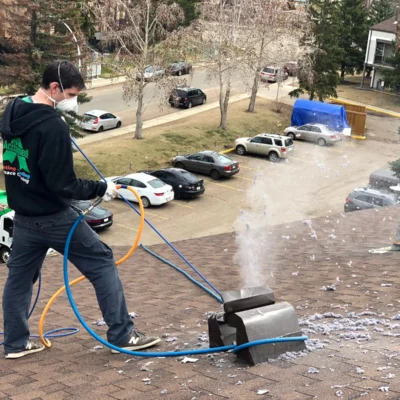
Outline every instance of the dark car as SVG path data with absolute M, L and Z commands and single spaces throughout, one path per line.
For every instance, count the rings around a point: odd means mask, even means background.
M 201 195 L 205 192 L 204 181 L 198 178 L 191 173 L 183 169 L 175 168 L 168 168 L 154 171 L 142 171 L 155 177 L 159 179 L 165 183 L 173 187 L 175 195 L 175 199 L 184 198 L 194 198 Z
M 378 170 L 371 173 L 369 180 L 369 186 L 372 188 L 379 190 L 390 190 L 390 187 L 393 186 L 400 185 L 400 179 L 396 177 L 395 173 L 393 171 L 385 170 Z
M 368 188 L 357 188 L 346 198 L 346 202 L 344 207 L 344 211 L 347 212 L 375 208 L 379 207 L 390 206 L 398 204 L 398 194 L 396 193 L 379 191 L 374 189 Z
M 191 64 L 184 61 L 179 61 L 181 62 L 175 62 L 171 64 L 167 67 L 167 73 L 171 75 L 175 75 L 180 76 L 184 74 L 188 74 L 191 73 L 192 69 L 192 65 Z
M 112 226 L 113 222 L 113 215 L 108 209 L 98 206 L 92 210 L 84 216 L 84 219 L 93 230 L 100 231 L 104 230 Z M 72 206 L 77 212 L 81 214 L 85 211 L 92 205 L 91 201 L 84 200 L 80 201 L 73 201 Z
M 188 170 L 194 172 L 210 175 L 212 179 L 217 180 L 221 177 L 230 177 L 236 174 L 240 171 L 239 163 L 233 160 L 227 156 L 213 151 L 203 151 L 189 155 L 176 156 L 172 162 L 174 167 Z
M 179 107 L 190 108 L 196 105 L 205 104 L 207 100 L 206 94 L 201 90 L 196 88 L 184 87 L 180 87 L 175 89 L 174 89 L 169 98 L 169 102 L 171 106 L 175 107 Z

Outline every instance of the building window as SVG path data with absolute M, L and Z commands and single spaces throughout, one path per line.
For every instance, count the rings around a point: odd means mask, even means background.
M 392 55 L 392 45 L 387 43 L 381 42 L 377 42 L 375 53 L 374 64 L 388 64 L 388 60 Z

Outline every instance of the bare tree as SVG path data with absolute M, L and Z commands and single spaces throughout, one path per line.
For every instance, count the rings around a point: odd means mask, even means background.
M 155 68 L 164 66 L 174 52 L 169 46 L 169 37 L 178 24 L 184 20 L 184 13 L 178 5 L 165 0 L 103 0 L 99 2 L 94 2 L 90 7 L 99 24 L 104 39 L 113 42 L 117 49 L 117 57 L 112 66 L 127 77 L 123 87 L 125 100 L 128 101 L 133 98 L 137 101 L 135 139 L 142 139 L 143 122 L 144 90 L 149 81 L 156 81 L 159 86 L 169 85 L 167 79 L 154 73 Z M 149 65 L 153 66 L 153 71 L 147 69 Z
M 200 5 L 201 17 L 190 29 L 190 33 L 186 34 L 185 43 L 185 47 L 189 49 L 193 49 L 197 54 L 201 54 L 202 59 L 206 61 L 208 79 L 217 79 L 219 86 L 220 128 L 227 129 L 227 119 L 229 102 L 232 88 L 232 80 L 233 76 L 242 70 L 244 65 L 243 58 L 247 41 L 248 42 L 249 30 L 240 25 L 246 9 L 246 0 L 222 0 L 218 1 L 206 0 Z
M 297 60 L 299 56 L 299 42 L 302 31 L 307 27 L 303 24 L 304 19 L 300 10 L 288 11 L 287 4 L 280 0 L 247 0 L 247 6 L 249 9 L 247 12 L 248 19 L 247 24 L 252 27 L 252 42 L 248 49 L 246 58 L 248 65 L 254 76 L 251 91 L 251 95 L 248 109 L 249 113 L 254 111 L 258 90 L 260 83 L 260 74 L 263 68 L 268 65 L 272 65 L 282 68 L 289 61 Z

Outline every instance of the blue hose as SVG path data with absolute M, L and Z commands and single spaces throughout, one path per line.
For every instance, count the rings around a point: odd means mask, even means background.
M 162 240 L 182 259 L 192 270 L 202 278 L 204 282 L 222 298 L 221 294 L 206 278 L 203 274 L 199 271 L 171 244 L 157 229 L 152 223 L 145 218 L 145 221 Z M 71 137 L 72 142 L 74 145 L 86 160 L 92 167 L 101 178 L 105 182 L 107 182 L 105 178 L 98 169 L 78 145 L 75 140 Z M 121 197 L 139 216 L 141 212 L 135 208 L 127 199 L 122 196 Z
M 304 341 L 309 338 L 306 336 L 281 338 L 270 338 L 247 343 L 239 346 L 232 345 L 212 348 L 171 352 L 144 352 L 132 351 L 120 348 L 108 342 L 91 329 L 91 328 L 81 316 L 74 301 L 69 283 L 68 258 L 70 244 L 74 233 L 77 227 L 82 220 L 84 216 L 80 215 L 74 223 L 68 235 L 64 249 L 63 264 L 63 273 L 66 292 L 72 308 L 78 320 L 91 336 L 108 348 L 118 351 L 122 353 L 134 356 L 151 357 L 174 357 L 190 355 L 195 355 L 231 351 L 236 352 L 254 346 L 264 344 L 270 344 L 283 342 Z
M 140 246 L 147 252 L 164 263 L 170 266 L 187 277 L 190 280 L 208 293 L 218 301 L 223 304 L 223 299 L 219 296 L 214 293 L 206 287 L 199 282 L 193 278 L 185 271 L 179 268 L 165 259 L 148 249 L 145 245 L 141 244 Z
M 48 339 L 62 337 L 70 336 L 79 332 L 79 328 L 71 327 L 68 327 L 64 328 L 58 328 L 44 333 L 44 338 Z M 39 273 L 38 286 L 38 287 L 35 300 L 28 314 L 28 319 L 30 318 L 36 306 L 39 299 L 41 289 L 42 279 L 41 273 Z M 39 335 L 30 335 L 31 338 L 40 338 Z M 0 332 L 0 335 L 4 335 L 4 332 Z M 0 342 L 0 346 L 3 345 L 4 342 Z M 58 332 L 67 332 L 65 333 L 56 333 Z

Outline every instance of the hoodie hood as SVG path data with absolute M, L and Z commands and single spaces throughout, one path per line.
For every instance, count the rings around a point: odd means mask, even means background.
M 3 117 L 0 121 L 0 132 L 2 135 L 3 139 L 10 139 L 10 138 L 23 136 L 27 132 L 36 126 L 49 119 L 53 118 L 60 117 L 56 110 L 49 106 L 44 104 L 30 103 L 24 101 L 20 98 L 16 98 L 8 104 L 4 113 Z

